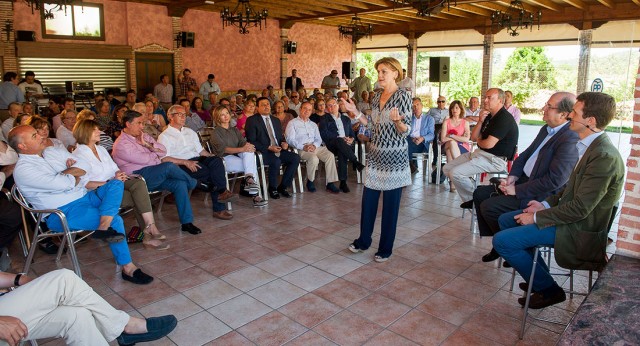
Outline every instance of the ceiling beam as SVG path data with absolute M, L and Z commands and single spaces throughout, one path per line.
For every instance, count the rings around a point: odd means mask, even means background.
M 557 11 L 561 11 L 562 7 L 556 3 L 549 0 L 528 0 L 528 2 L 532 3 L 538 6 L 543 7 L 549 10 Z
M 482 8 L 470 5 L 466 5 L 462 4 L 461 5 L 457 5 L 456 8 L 462 11 L 478 15 L 487 16 L 489 16 L 494 12 L 489 10 Z
M 615 5 L 612 0 L 596 0 L 603 5 L 607 6 L 609 8 L 613 8 Z
M 566 3 L 574 7 L 582 10 L 586 10 L 587 7 L 585 3 L 581 0 L 562 0 Z

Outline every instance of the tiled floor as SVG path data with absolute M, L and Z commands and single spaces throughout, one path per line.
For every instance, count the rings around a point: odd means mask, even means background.
M 404 190 L 394 254 L 387 263 L 373 263 L 374 249 L 354 255 L 345 248 L 358 235 L 362 186 L 350 182 L 352 193 L 335 195 L 322 191 L 299 194 L 290 199 L 271 200 L 267 208 L 253 208 L 248 197 L 233 205 L 234 220 L 228 221 L 214 220 L 203 194 L 195 193 L 192 198 L 197 224 L 204 232 L 196 236 L 180 232 L 174 205 L 167 204 L 155 218 L 172 245 L 169 251 L 146 250 L 139 243 L 131 246 L 133 260 L 156 279 L 149 286 L 137 286 L 123 282 L 117 273 L 110 253 L 104 244 L 93 242 L 80 245 L 78 251 L 83 267 L 84 278 L 111 304 L 134 315 L 151 316 L 173 313 L 180 321 L 176 330 L 155 345 L 406 345 L 499 345 L 528 344 L 553 345 L 564 327 L 542 322 L 529 323 L 524 341 L 517 340 L 522 311 L 517 302 L 520 291 L 509 292 L 510 270 L 497 267 L 497 262 L 483 264 L 479 258 L 491 248 L 491 239 L 469 234 L 469 215 L 462 220 L 457 194 L 448 192 L 448 186 L 427 185 L 419 173 L 412 185 Z M 534 313 L 568 322 L 583 298 L 578 296 L 561 304 Z M 37 274 L 54 268 L 53 258 L 39 253 L 33 268 Z M 577 275 L 576 284 L 584 290 L 587 279 Z M 567 285 L 565 277 L 558 277 L 562 284 Z M 62 344 L 58 339 L 46 345 Z M 130 216 L 126 221 L 129 226 L 134 222 Z

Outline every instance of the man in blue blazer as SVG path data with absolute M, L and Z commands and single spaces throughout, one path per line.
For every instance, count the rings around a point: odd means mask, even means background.
M 408 151 L 411 173 L 415 174 L 418 169 L 417 164 L 413 162 L 413 153 L 428 153 L 430 144 L 434 137 L 435 123 L 434 118 L 426 113 L 423 113 L 423 105 L 421 99 L 415 96 L 412 101 L 412 107 L 413 115 L 411 123 L 411 132 L 407 138 L 408 146 Z
M 543 108 L 543 119 L 546 125 L 541 128 L 537 136 L 530 146 L 515 160 L 507 179 L 502 181 L 498 191 L 492 184 L 478 187 L 474 192 L 473 199 L 476 210 L 479 230 L 481 236 L 492 236 L 499 231 L 498 218 L 504 213 L 524 208 L 530 200 L 541 201 L 563 188 L 576 164 L 578 157 L 576 146 L 578 135 L 569 129 L 568 118 L 575 103 L 575 95 L 565 92 L 558 92 L 551 96 Z M 483 262 L 489 262 L 499 258 L 498 253 L 493 249 L 481 258 Z
M 340 190 L 346 193 L 351 192 L 346 183 L 347 177 L 347 161 L 351 161 L 355 169 L 360 171 L 365 167 L 357 159 L 354 149 L 355 141 L 355 135 L 349 117 L 339 114 L 339 108 L 338 101 L 332 98 L 326 101 L 327 110 L 330 115 L 325 115 L 319 124 L 319 129 L 321 137 L 326 146 L 338 159 L 338 177 L 340 181 Z

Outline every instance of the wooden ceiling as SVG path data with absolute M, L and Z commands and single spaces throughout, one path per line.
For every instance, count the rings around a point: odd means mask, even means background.
M 482 33 L 496 32 L 496 28 L 491 27 L 491 14 L 497 10 L 507 11 L 511 0 L 449 0 L 450 6 L 445 6 L 438 14 L 434 13 L 427 17 L 417 17 L 416 10 L 408 3 L 412 1 L 372 0 L 250 0 L 250 6 L 256 10 L 268 9 L 269 18 L 278 20 L 282 28 L 289 28 L 298 22 L 335 26 L 348 24 L 355 13 L 366 24 L 371 24 L 374 28 L 374 35 L 383 34 L 406 34 L 410 32 L 421 33 L 432 31 L 474 29 Z M 522 0 L 525 9 L 533 13 L 542 12 L 542 25 L 568 23 L 580 29 L 596 28 L 609 21 L 640 19 L 640 0 Z M 189 0 L 132 0 L 138 2 L 150 3 L 167 6 L 170 15 L 181 17 L 189 8 L 219 12 L 228 7 L 233 10 L 238 0 Z

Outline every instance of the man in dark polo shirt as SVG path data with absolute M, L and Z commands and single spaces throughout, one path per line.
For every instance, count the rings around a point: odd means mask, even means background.
M 455 187 L 463 202 L 461 208 L 471 208 L 473 204 L 474 178 L 477 173 L 506 171 L 507 163 L 514 156 L 518 140 L 518 128 L 513 116 L 504 109 L 505 94 L 502 89 L 493 88 L 487 90 L 483 104 L 483 109 L 479 114 L 479 120 L 471 134 L 471 140 L 477 141 L 477 149 L 470 153 L 463 154 L 443 167 L 443 173 L 448 176 Z

